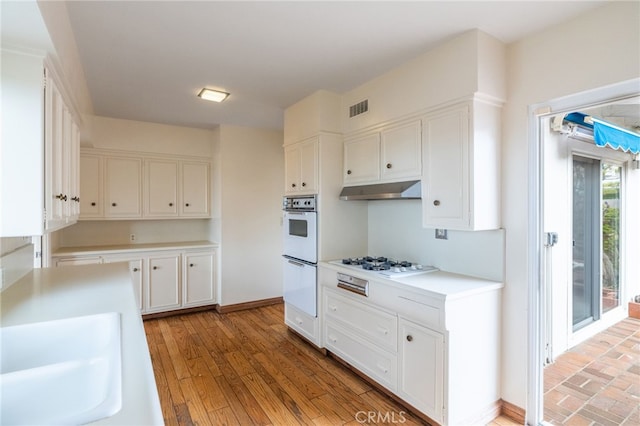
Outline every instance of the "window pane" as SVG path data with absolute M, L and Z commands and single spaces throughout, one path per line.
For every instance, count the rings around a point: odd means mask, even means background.
M 606 312 L 620 304 L 620 228 L 621 170 L 620 166 L 602 163 L 602 243 L 603 247 L 602 256 L 602 311 Z

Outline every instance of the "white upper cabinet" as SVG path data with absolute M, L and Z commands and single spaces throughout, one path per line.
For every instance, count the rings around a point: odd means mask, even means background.
M 210 179 L 210 164 L 205 162 L 181 161 L 181 200 L 179 214 L 182 217 L 210 217 L 210 187 L 209 183 Z
M 97 155 L 83 154 L 80 159 L 80 174 L 82 178 L 80 181 L 80 219 L 89 218 L 99 218 L 104 216 L 103 189 L 103 157 Z
M 129 158 L 107 157 L 106 161 L 105 174 L 106 172 L 105 205 L 105 216 L 116 218 L 140 218 L 142 215 L 141 191 L 142 187 L 142 161 L 137 158 Z
M 175 217 L 178 213 L 178 161 L 158 160 L 153 159 L 145 161 L 145 214 L 150 217 Z
M 412 179 L 420 180 L 422 168 L 421 145 L 421 120 L 414 120 L 406 123 L 389 125 L 373 132 L 346 140 L 344 146 L 344 185 L 371 184 L 386 182 L 394 182 Z
M 45 59 L 36 55 L 2 50 L 2 100 L 0 169 L 2 173 L 0 184 L 0 237 L 39 235 L 73 224 L 77 218 L 79 202 L 78 164 L 79 134 L 78 125 L 62 81 Z
M 480 230 L 497 229 L 500 225 L 500 184 L 499 180 L 500 146 L 500 107 L 475 100 L 427 115 L 424 119 L 423 144 L 423 172 L 422 189 L 423 227 L 467 230 Z
M 419 179 L 421 175 L 421 121 L 414 121 L 407 124 L 397 126 L 386 129 L 381 132 L 381 178 L 385 181 L 414 178 Z
M 318 155 L 318 138 L 314 137 L 285 147 L 285 194 L 314 194 L 318 192 L 318 166 L 319 162 Z
M 380 137 L 379 133 L 374 133 L 346 141 L 344 145 L 344 184 L 349 185 L 361 183 L 367 183 L 379 181 L 380 177 Z
M 82 149 L 81 158 L 82 180 L 81 213 L 80 218 L 89 220 L 102 219 L 161 219 L 184 218 L 210 218 L 210 162 L 193 160 L 189 157 L 173 157 L 158 155 L 150 155 L 132 152 L 92 149 Z

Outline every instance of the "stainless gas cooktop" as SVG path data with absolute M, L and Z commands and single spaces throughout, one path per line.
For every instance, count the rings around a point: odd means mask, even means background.
M 399 278 L 414 275 L 437 271 L 438 269 L 432 266 L 424 266 L 420 264 L 402 260 L 395 260 L 385 257 L 363 256 L 365 257 L 349 258 L 340 260 L 330 261 L 329 263 L 342 266 L 351 269 L 376 273 L 386 278 Z

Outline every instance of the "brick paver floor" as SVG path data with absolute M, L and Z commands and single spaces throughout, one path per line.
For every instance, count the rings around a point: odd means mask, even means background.
M 555 425 L 616 426 L 620 425 L 631 426 L 640 426 L 640 320 L 627 318 L 559 356 L 554 363 L 544 369 L 544 416 L 546 421 Z

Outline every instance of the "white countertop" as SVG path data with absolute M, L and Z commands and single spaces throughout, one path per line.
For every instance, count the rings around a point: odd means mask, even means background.
M 390 279 L 383 276 L 377 272 L 360 269 L 355 269 L 328 262 L 320 262 L 320 265 L 340 272 L 367 280 L 381 282 L 389 285 L 412 289 L 415 291 L 426 293 L 428 296 L 446 300 L 451 300 L 466 297 L 483 292 L 496 290 L 504 287 L 504 283 L 442 271 L 427 272 L 398 278 Z
M 191 241 L 189 242 L 148 243 L 142 244 L 132 244 L 93 246 L 62 247 L 53 251 L 52 255 L 57 257 L 64 256 L 96 255 L 108 252 L 111 254 L 120 253 L 142 252 L 168 250 L 201 249 L 217 248 L 219 246 L 217 243 L 209 241 Z
M 5 290 L 0 295 L 0 322 L 3 327 L 7 326 L 109 312 L 119 312 L 121 316 L 122 372 L 122 408 L 116 415 L 90 424 L 95 425 L 160 425 L 164 424 L 152 366 L 141 316 L 136 305 L 133 289 L 127 265 L 120 263 L 78 266 L 64 268 L 50 268 L 36 269 Z

